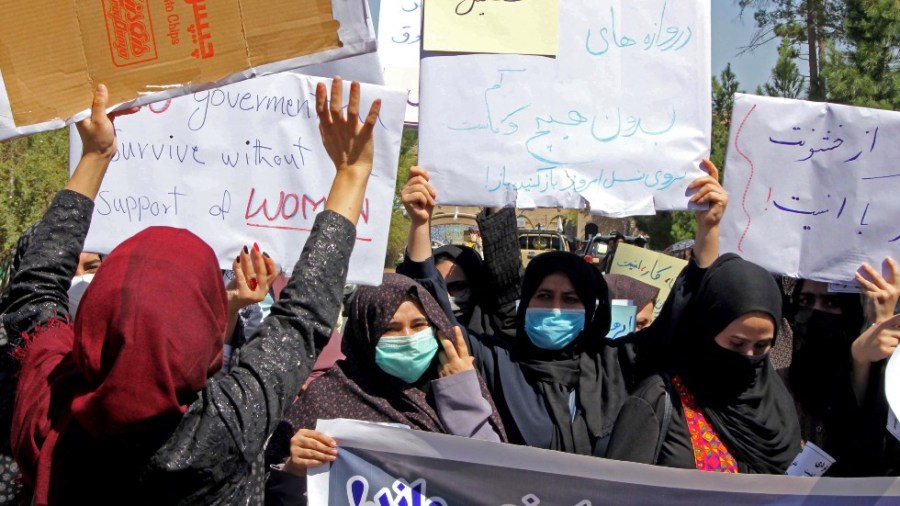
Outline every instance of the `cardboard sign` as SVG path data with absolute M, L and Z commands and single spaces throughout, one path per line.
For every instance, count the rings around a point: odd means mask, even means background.
M 705 173 L 698 166 L 710 151 L 710 2 L 698 0 L 675 2 L 663 0 L 566 0 L 559 3 L 559 48 L 557 58 L 516 54 L 427 55 L 421 62 L 420 150 L 419 163 L 430 171 L 441 205 L 590 208 L 591 213 L 618 217 L 689 208 L 686 186 Z M 501 2 L 493 0 L 479 3 L 473 8 L 493 12 L 511 5 L 540 4 L 544 1 Z M 427 45 L 432 27 L 425 19 L 424 34 Z M 476 30 L 466 36 L 490 35 Z M 426 3 L 426 17 L 433 3 Z
M 613 258 L 613 264 L 610 270 L 610 274 L 623 274 L 660 289 L 655 302 L 653 317 L 657 316 L 662 307 L 678 276 L 687 265 L 687 261 L 650 250 L 623 243 L 618 245 Z
M 138 113 L 116 119 L 118 150 L 96 199 L 91 226 L 84 249 L 106 254 L 125 239 L 149 226 L 159 225 L 190 229 L 213 248 L 223 268 L 230 268 L 241 247 L 257 243 L 288 273 L 293 269 L 318 213 L 323 212 L 336 168 L 322 145 L 315 109 L 315 83 L 331 81 L 284 72 L 147 106 Z M 357 241 L 351 258 L 348 281 L 366 284 L 380 284 L 384 262 L 403 123 L 405 92 L 363 83 L 361 105 L 363 115 L 376 97 L 384 101 L 375 131 L 375 160 L 357 230 Z M 77 133 L 72 134 L 70 167 L 75 168 L 81 150 Z M 349 100 L 349 81 L 343 99 Z
M 900 142 L 900 112 L 796 100 L 737 94 L 735 100 L 724 175 L 724 187 L 732 197 L 721 224 L 721 252 L 735 252 L 777 274 L 829 282 L 844 282 L 855 286 L 854 275 L 863 262 L 878 266 L 886 256 L 900 256 L 900 230 L 896 218 L 900 212 L 900 201 L 896 197 L 900 184 Z
M 374 42 L 364 0 L 37 0 L 26 2 L 0 0 L 3 15 L 0 21 L 0 64 L 5 92 L 0 94 L 0 139 L 61 126 L 61 121 L 70 119 L 90 104 L 95 83 L 108 85 L 111 105 L 134 101 L 138 105 L 248 78 L 261 72 L 286 69 L 374 50 Z M 44 125 L 37 129 L 21 129 L 30 125 Z
M 424 14 L 426 30 L 424 49 L 428 51 L 439 51 L 481 53 L 527 54 L 555 56 L 558 50 L 559 0 L 516 1 L 452 0 L 432 0 L 427 3 Z

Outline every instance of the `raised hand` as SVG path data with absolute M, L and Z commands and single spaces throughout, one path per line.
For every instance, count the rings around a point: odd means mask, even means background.
M 855 274 L 855 278 L 862 288 L 867 298 L 866 303 L 866 316 L 870 323 L 878 323 L 893 316 L 897 302 L 900 297 L 900 274 L 896 263 L 891 257 L 887 257 L 884 262 L 888 266 L 889 270 L 887 278 L 883 277 L 880 272 L 866 263 L 862 264 L 859 271 Z
M 252 304 L 261 302 L 265 297 L 278 274 L 277 267 L 274 261 L 267 255 L 262 253 L 255 243 L 253 249 L 244 247 L 234 261 L 232 267 L 234 274 L 234 278 L 226 288 L 229 313 L 237 311 Z
M 410 168 L 408 180 L 401 191 L 401 200 L 414 225 L 427 223 L 430 219 L 435 206 L 436 192 L 431 184 L 428 172 L 423 167 L 414 166 Z
M 691 198 L 690 202 L 697 204 L 709 203 L 708 210 L 696 211 L 695 215 L 699 226 L 712 227 L 718 226 L 721 220 L 728 202 L 728 195 L 719 181 L 719 172 L 715 165 L 710 160 L 703 160 L 701 166 L 709 175 L 697 178 L 688 186 L 688 190 L 698 190 Z
M 443 350 L 439 352 L 440 368 L 438 372 L 440 377 L 445 377 L 469 370 L 474 370 L 474 357 L 470 356 L 466 342 L 459 326 L 453 326 L 453 332 L 454 336 L 452 340 L 442 332 L 438 332 L 438 336 Z

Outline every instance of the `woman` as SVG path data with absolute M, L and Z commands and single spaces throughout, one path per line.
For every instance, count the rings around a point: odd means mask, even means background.
M 655 375 L 646 380 L 623 405 L 614 429 L 608 454 L 609 458 L 674 467 L 736 473 L 783 474 L 800 450 L 800 430 L 792 399 L 766 357 L 776 336 L 776 327 L 781 320 L 781 293 L 772 276 L 762 268 L 733 254 L 726 254 L 719 258 L 702 277 L 694 298 L 685 310 L 673 314 L 677 331 L 667 373 Z
M 827 472 L 827 476 L 873 476 L 897 473 L 897 443 L 885 430 L 887 415 L 887 404 L 882 383 L 884 363 L 896 347 L 900 333 L 890 322 L 900 293 L 900 273 L 894 259 L 886 258 L 887 277 L 869 265 L 863 264 L 856 276 L 866 296 L 865 312 L 860 295 L 829 292 L 827 283 L 810 280 L 799 280 L 788 304 L 789 319 L 793 328 L 793 356 L 784 378 L 794 397 L 800 420 L 803 440 L 812 442 L 836 460 Z M 865 319 L 873 326 L 863 332 Z
M 340 296 L 373 158 L 372 132 L 381 102 L 375 101 L 364 124 L 358 123 L 359 84 L 353 83 L 346 118 L 341 108 L 342 82 L 335 78 L 332 89 L 332 108 L 322 83 L 316 89 L 317 106 L 323 143 L 337 169 L 325 211 L 318 216 L 289 285 L 230 373 L 211 379 L 222 365 L 228 307 L 216 257 L 208 246 L 187 231 L 161 227 L 151 228 L 126 241 L 109 255 L 85 294 L 80 314 L 72 325 L 67 310 L 66 290 L 90 223 L 94 199 L 116 149 L 115 129 L 105 110 L 109 94 L 102 84 L 97 88 L 90 118 L 78 124 L 84 147 L 83 157 L 64 190 L 59 193 L 36 230 L 34 240 L 9 288 L 13 303 L 3 320 L 9 329 L 29 335 L 16 401 L 12 437 L 15 456 L 39 506 L 51 503 L 245 504 L 261 502 L 263 480 L 262 447 L 300 385 L 337 317 Z M 242 290 L 266 293 L 268 268 L 260 251 L 245 251 L 240 260 Z
M 339 361 L 325 374 L 310 384 L 288 411 L 268 447 L 267 456 L 270 461 L 284 461 L 284 467 L 271 471 L 266 498 L 269 504 L 290 503 L 304 493 L 305 483 L 286 475 L 305 476 L 307 468 L 333 460 L 337 450 L 333 439 L 314 430 L 318 419 L 345 418 L 377 422 L 402 424 L 414 429 L 498 441 L 503 435 L 502 424 L 476 372 L 459 328 L 451 329 L 451 324 L 429 292 L 406 276 L 387 273 L 380 286 L 359 288 L 349 308 L 349 316 L 342 342 L 345 358 Z
M 654 351 L 668 336 L 669 327 L 664 324 L 656 331 L 651 327 L 634 336 L 620 338 L 614 344 L 605 339 L 611 318 L 607 287 L 599 270 L 573 254 L 553 252 L 537 256 L 529 264 L 522 283 L 521 298 L 514 321 L 514 338 L 508 339 L 469 332 L 469 346 L 477 368 L 484 378 L 504 423 L 510 442 L 536 447 L 604 457 L 615 419 L 630 386 L 651 372 L 657 357 Z M 428 223 L 437 193 L 428 180 L 427 172 L 421 169 L 410 178 L 401 196 L 412 222 L 409 234 L 408 257 L 418 268 L 416 279 L 432 289 L 446 313 L 450 310 L 443 281 L 432 264 Z M 697 255 L 685 275 L 689 284 L 718 256 L 718 226 L 727 203 L 727 196 L 718 181 L 718 170 L 705 160 L 702 166 L 708 175 L 695 179 L 688 187 L 691 203 L 710 205 L 707 210 L 698 211 Z M 687 302 L 676 293 L 674 306 Z M 508 284 L 509 276 L 497 284 Z

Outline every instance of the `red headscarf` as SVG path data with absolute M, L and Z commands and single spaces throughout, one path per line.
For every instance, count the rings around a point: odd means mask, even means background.
M 20 374 L 13 424 L 12 441 L 14 453 L 29 484 L 35 487 L 37 504 L 46 504 L 50 491 L 67 478 L 60 473 L 53 474 L 53 463 L 69 457 L 53 453 L 57 442 L 74 420 L 89 436 L 99 441 L 124 435 L 137 439 L 151 430 L 176 427 L 183 413 L 204 387 L 208 377 L 221 368 L 227 300 L 216 258 L 209 246 L 189 231 L 165 227 L 150 227 L 122 243 L 106 259 L 84 295 L 75 324 L 53 321 L 35 332 Z M 114 455 L 111 459 L 127 459 L 128 455 Z

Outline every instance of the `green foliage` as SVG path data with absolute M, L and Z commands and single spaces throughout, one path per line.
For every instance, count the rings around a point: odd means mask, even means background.
M 798 67 L 794 61 L 799 55 L 798 51 L 794 48 L 788 38 L 784 37 L 778 52 L 778 58 L 771 74 L 770 80 L 756 92 L 761 95 L 795 99 L 800 97 L 805 87 L 805 78 L 801 76 Z
M 410 225 L 410 221 L 403 208 L 400 198 L 400 193 L 408 178 L 410 167 L 417 164 L 418 131 L 414 129 L 404 129 L 402 137 L 397 179 L 395 187 L 394 204 L 391 218 L 385 262 L 385 267 L 394 267 L 402 256 L 406 247 Z
M 828 87 L 828 97 L 830 101 L 862 106 L 897 110 L 900 106 L 900 2 L 896 0 L 846 0 L 844 12 L 844 39 L 830 43 L 827 62 L 823 71 Z
M 24 230 L 40 219 L 57 191 L 65 186 L 68 176 L 68 129 L 63 129 L 0 143 L 0 245 L 1 257 L 5 257 L 10 249 Z
M 719 77 L 713 76 L 712 81 L 712 142 L 710 159 L 722 173 L 723 170 L 731 120 L 731 115 L 734 102 L 734 94 L 739 92 L 740 85 L 729 64 L 722 71 Z
M 634 218 L 639 229 L 645 232 L 650 236 L 652 249 L 660 251 L 672 244 L 679 241 L 696 237 L 696 220 L 692 211 L 676 211 L 674 212 L 661 212 L 652 216 L 641 216 Z

